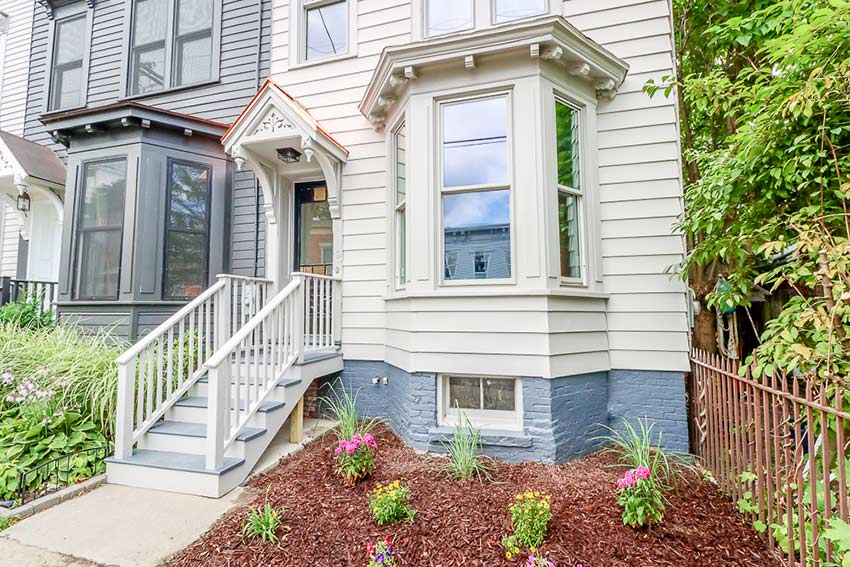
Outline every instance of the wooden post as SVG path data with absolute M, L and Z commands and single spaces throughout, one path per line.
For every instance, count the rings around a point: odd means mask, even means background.
M 129 458 L 133 452 L 134 410 L 134 403 L 136 368 L 137 359 L 133 358 L 128 364 L 118 364 L 118 400 L 116 416 L 115 457 L 119 459 Z
M 290 417 L 290 443 L 301 443 L 303 440 L 303 414 L 304 398 L 302 396 L 296 405 Z

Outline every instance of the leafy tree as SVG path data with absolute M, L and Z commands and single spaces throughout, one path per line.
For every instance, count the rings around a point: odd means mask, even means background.
M 749 0 L 709 3 L 698 0 L 675 0 L 678 79 L 666 78 L 663 84 L 648 83 L 646 89 L 652 96 L 659 91 L 679 97 L 686 182 L 686 212 L 680 224 L 689 242 L 689 253 L 679 268 L 709 308 L 748 307 L 750 291 L 755 283 L 769 287 L 790 286 L 796 295 L 783 306 L 780 316 L 769 323 L 761 338 L 759 372 L 774 367 L 788 371 L 798 369 L 823 377 L 850 375 L 850 224 L 847 200 L 850 196 L 848 147 L 850 143 L 850 0 Z M 720 276 L 729 283 L 721 289 L 715 285 Z

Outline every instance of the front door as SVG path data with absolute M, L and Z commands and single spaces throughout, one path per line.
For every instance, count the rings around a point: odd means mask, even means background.
M 332 275 L 333 253 L 333 242 L 332 219 L 327 200 L 327 188 L 325 182 L 298 183 L 295 186 L 295 237 L 294 241 L 295 259 L 294 271 L 299 272 L 327 275 Z

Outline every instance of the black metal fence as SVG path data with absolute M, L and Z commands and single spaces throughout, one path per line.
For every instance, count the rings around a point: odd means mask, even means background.
M 91 448 L 63 455 L 45 462 L 33 468 L 20 473 L 18 492 L 18 506 L 62 489 L 79 481 L 102 473 L 105 469 L 104 461 L 112 451 L 109 444 L 103 446 Z M 88 471 L 88 475 L 78 476 L 82 471 Z
M 58 283 L 54 282 L 16 279 L 7 276 L 5 277 L 0 277 L 0 306 L 10 303 L 21 302 L 33 302 L 37 304 L 39 313 L 43 313 L 53 309 L 53 305 L 57 298 Z

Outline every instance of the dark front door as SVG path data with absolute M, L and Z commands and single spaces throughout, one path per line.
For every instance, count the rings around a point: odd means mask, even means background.
M 325 275 L 331 275 L 333 260 L 333 242 L 332 221 L 327 199 L 327 185 L 323 182 L 300 183 L 295 185 L 295 271 Z

